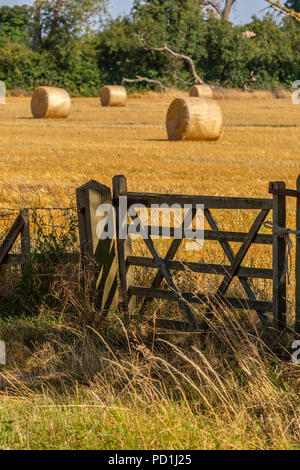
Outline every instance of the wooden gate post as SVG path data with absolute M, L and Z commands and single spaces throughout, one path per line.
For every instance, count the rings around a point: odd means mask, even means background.
M 132 248 L 131 239 L 127 236 L 124 238 L 120 237 L 120 232 L 126 230 L 126 236 L 127 234 L 127 225 L 128 223 L 127 206 L 126 202 L 126 213 L 124 213 L 124 220 L 121 220 L 120 207 L 120 197 L 127 196 L 127 184 L 126 177 L 122 175 L 118 175 L 113 178 L 113 197 L 116 210 L 116 236 L 118 256 L 119 274 L 120 285 L 122 293 L 123 304 L 122 306 L 125 312 L 130 315 L 134 312 L 135 306 L 135 300 L 129 294 L 129 286 L 134 283 L 134 275 L 133 268 L 127 264 L 127 257 L 132 255 Z
M 300 335 L 300 237 L 296 236 L 296 255 L 295 270 L 296 284 L 295 288 L 296 292 L 295 291 L 296 301 L 295 300 L 296 307 L 296 312 L 295 331 Z M 300 196 L 297 197 L 296 216 L 296 230 L 300 232 Z M 297 190 L 300 195 L 300 174 L 297 180 Z
M 284 332 L 286 328 L 286 276 L 284 275 L 286 254 L 286 243 L 285 238 L 275 233 L 273 236 L 273 304 L 274 326 L 276 331 L 280 334 Z M 279 194 L 273 194 L 273 223 L 282 228 L 286 228 L 286 196 Z M 273 189 L 276 190 L 283 191 L 287 188 L 284 182 L 273 182 Z
M 104 204 L 112 210 L 112 197 L 110 188 L 95 181 L 90 181 L 76 190 L 78 214 L 80 244 L 84 281 L 92 282 L 90 287 L 95 291 L 95 304 L 102 312 L 106 313 L 112 309 L 117 308 L 118 299 L 117 282 L 117 276 L 118 266 L 115 245 L 115 240 L 111 237 L 101 239 L 101 235 L 108 229 L 107 225 L 101 224 L 101 220 L 105 217 L 104 212 L 108 217 L 107 221 L 111 220 L 108 213 L 104 211 L 99 212 L 99 207 Z

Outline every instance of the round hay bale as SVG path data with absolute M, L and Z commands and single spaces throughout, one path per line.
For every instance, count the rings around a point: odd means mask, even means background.
M 71 108 L 71 100 L 69 94 L 63 89 L 51 87 L 42 86 L 34 90 L 31 102 L 31 107 L 32 113 L 35 118 L 54 119 L 58 119 L 67 118 L 70 112 Z
M 102 88 L 100 98 L 102 106 L 126 106 L 127 98 L 127 92 L 125 88 L 121 86 L 106 86 Z
M 194 85 L 190 90 L 189 95 L 190 97 L 207 98 L 213 98 L 213 92 L 211 88 L 207 85 L 203 84 L 204 85 Z
M 190 98 L 176 98 L 171 104 L 168 110 L 166 123 L 169 140 L 173 141 L 188 140 L 209 141 L 218 140 L 222 134 L 223 125 L 222 112 L 218 103 L 214 100 L 202 98 Z

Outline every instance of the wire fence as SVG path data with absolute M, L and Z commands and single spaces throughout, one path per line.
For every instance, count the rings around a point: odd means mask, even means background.
M 29 219 L 30 237 L 32 246 L 37 248 L 43 243 L 62 245 L 68 251 L 76 250 L 78 246 L 77 208 L 75 206 L 67 207 L 23 207 L 22 208 L 0 207 L 0 246 L 20 212 L 28 215 Z M 14 246 L 13 251 L 16 252 L 20 249 L 20 240 L 18 240 Z
M 21 212 L 26 222 L 22 230 L 4 258 L 0 267 L 2 278 L 0 285 L 0 314 L 12 314 L 27 311 L 31 313 L 35 311 L 40 300 L 48 302 L 50 298 L 57 299 L 58 292 L 51 290 L 54 285 L 59 285 L 60 281 L 69 282 L 73 275 L 77 279 L 77 270 L 80 265 L 78 220 L 76 207 L 0 207 L 0 247 L 4 252 L 11 235 L 11 242 L 15 237 L 12 227 Z

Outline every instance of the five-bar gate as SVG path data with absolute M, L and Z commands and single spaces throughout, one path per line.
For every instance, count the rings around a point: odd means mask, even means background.
M 221 302 L 229 307 L 256 311 L 263 324 L 267 324 L 266 312 L 273 312 L 275 328 L 282 333 L 286 328 L 286 239 L 278 234 L 264 234 L 258 233 L 267 218 L 283 230 L 286 226 L 286 206 L 285 183 L 281 182 L 271 183 L 274 190 L 273 198 L 239 198 L 160 194 L 128 192 L 125 176 L 116 176 L 113 180 L 113 202 L 117 212 L 116 222 L 119 272 L 124 308 L 128 310 L 130 299 L 135 296 L 144 298 L 142 310 L 149 299 L 165 299 L 178 302 L 185 317 L 185 322 L 161 320 L 159 325 L 182 330 L 187 329 L 197 330 L 199 326 L 190 308 L 190 304 L 196 303 L 207 304 L 208 308 Z M 215 240 L 219 242 L 229 263 L 225 265 L 177 261 L 174 258 L 183 240 L 174 239 L 164 259 L 158 252 L 150 235 L 144 238 L 144 242 L 153 257 L 126 256 L 126 240 L 119 236 L 122 229 L 118 214 L 119 203 L 121 195 L 127 202 L 127 209 L 130 208 L 129 227 L 130 234 L 130 220 L 144 229 L 147 234 L 151 233 L 150 227 L 144 227 L 137 213 L 132 209 L 140 203 L 150 209 L 152 205 L 168 204 L 171 208 L 175 204 L 183 208 L 188 204 L 195 212 L 196 206 L 203 205 L 205 217 L 211 230 L 204 230 L 204 240 Z M 172 276 L 172 271 L 181 271 L 187 268 L 194 273 L 218 274 L 224 276 L 216 292 L 209 295 L 190 292 L 180 292 Z M 214 209 L 230 210 L 234 209 L 259 211 L 248 233 L 220 231 L 217 221 L 210 210 Z M 273 245 L 273 264 L 272 269 L 257 268 L 241 266 L 252 244 L 260 244 Z M 151 268 L 158 270 L 150 287 L 128 282 L 127 271 L 130 266 L 137 266 Z M 273 297 L 272 302 L 258 299 L 250 280 L 255 278 L 273 280 Z M 239 279 L 245 293 L 245 298 L 228 297 L 227 292 L 235 276 Z M 241 246 L 235 254 L 229 242 L 240 242 Z M 161 284 L 165 280 L 170 289 L 162 289 Z M 157 227 L 159 232 L 163 233 L 163 227 Z

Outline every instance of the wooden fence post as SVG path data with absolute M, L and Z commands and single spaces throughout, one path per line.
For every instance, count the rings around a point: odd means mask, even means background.
M 285 238 L 275 234 L 273 236 L 273 303 L 274 325 L 275 328 L 279 334 L 283 333 L 286 328 L 286 277 L 284 272 L 285 268 L 286 250 L 286 243 Z M 286 196 L 278 194 L 273 194 L 273 223 L 282 228 L 286 228 Z M 274 190 L 285 190 L 286 186 L 284 182 L 274 182 L 273 185 Z
M 95 304 L 101 311 L 105 313 L 117 307 L 118 298 L 117 283 L 117 274 L 118 266 L 114 238 L 107 236 L 105 240 L 104 232 L 108 230 L 108 226 L 101 223 L 107 215 L 107 221 L 111 220 L 112 213 L 109 214 L 109 207 L 112 212 L 112 198 L 110 188 L 95 181 L 90 181 L 76 190 L 78 214 L 80 245 L 84 282 L 91 281 L 91 287 L 95 292 Z M 107 213 L 104 206 L 102 213 L 98 210 L 103 203 L 107 205 Z
M 134 299 L 130 298 L 128 287 L 132 282 L 134 277 L 133 268 L 128 266 L 127 261 L 127 257 L 132 255 L 132 247 L 130 238 L 127 236 L 123 239 L 119 236 L 122 229 L 127 231 L 128 218 L 127 213 L 127 202 L 126 205 L 126 211 L 124 214 L 125 217 L 123 221 L 121 220 L 120 207 L 120 196 L 127 196 L 127 182 L 125 176 L 121 175 L 113 177 L 113 197 L 116 208 L 116 235 L 118 255 L 119 273 L 119 278 L 121 290 L 122 291 L 123 307 L 124 311 L 128 314 L 132 314 L 135 306 Z
M 296 312 L 295 331 L 300 335 L 300 237 L 296 237 L 296 258 L 295 267 L 296 287 L 295 285 L 296 293 L 295 291 L 296 299 Z M 297 197 L 296 218 L 296 230 L 300 232 L 300 197 Z M 297 190 L 300 194 L 300 174 L 297 180 Z
M 24 226 L 21 232 L 21 251 L 22 255 L 28 256 L 30 253 L 31 249 L 30 228 L 30 222 L 29 211 L 26 209 L 22 211 L 22 214 L 25 222 Z M 26 267 L 23 263 L 21 266 L 22 274 L 25 274 L 26 270 Z

